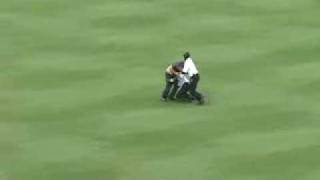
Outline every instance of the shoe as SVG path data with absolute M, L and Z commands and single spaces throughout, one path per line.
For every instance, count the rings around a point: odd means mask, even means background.
M 201 98 L 198 103 L 198 105 L 203 105 L 205 103 L 204 98 Z
M 164 102 L 167 102 L 167 99 L 162 97 L 159 99 Z

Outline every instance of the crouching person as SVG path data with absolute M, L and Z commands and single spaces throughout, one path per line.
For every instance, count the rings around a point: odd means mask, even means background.
M 167 67 L 166 71 L 165 72 L 165 76 L 166 84 L 165 88 L 162 93 L 161 100 L 163 101 L 167 101 L 168 99 L 173 100 L 175 99 L 175 96 L 179 87 L 178 85 L 178 81 L 177 76 L 181 73 L 184 66 L 184 61 L 180 61 Z

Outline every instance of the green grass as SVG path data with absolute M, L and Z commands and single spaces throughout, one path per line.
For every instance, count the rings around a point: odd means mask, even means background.
M 89 1 L 45 0 L 5 0 L 0 3 L 0 180 L 188 180 L 316 180 L 320 178 L 320 111 L 320 72 L 320 20 L 320 1 L 312 0 L 242 0 L 198 0 L 157 0 L 93 0 Z M 164 84 L 164 70 L 168 64 L 180 59 L 184 50 L 191 51 L 201 73 L 200 90 L 210 95 L 210 104 L 201 107 L 190 104 L 164 103 L 158 100 Z

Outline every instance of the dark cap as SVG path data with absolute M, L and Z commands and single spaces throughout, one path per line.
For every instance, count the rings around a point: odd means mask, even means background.
M 191 56 L 189 52 L 185 52 L 183 55 L 183 56 L 185 60 L 189 58 Z

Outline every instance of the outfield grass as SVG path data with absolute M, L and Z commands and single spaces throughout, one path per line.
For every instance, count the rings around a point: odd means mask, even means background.
M 320 124 L 319 120 L 320 98 L 320 20 L 320 2 L 315 0 L 211 0 L 183 0 L 105 0 L 55 0 L 1 0 L 0 6 L 0 180 L 219 180 L 320 180 Z M 158 100 L 164 84 L 164 70 L 168 64 L 180 59 L 184 50 L 190 50 L 201 72 L 200 91 L 210 94 L 210 104 L 198 106 L 192 104 L 164 103 Z

